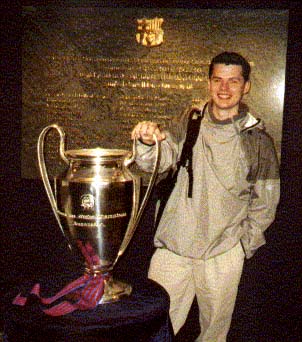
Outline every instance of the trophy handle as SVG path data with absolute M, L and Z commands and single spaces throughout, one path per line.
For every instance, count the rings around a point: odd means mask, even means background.
M 62 226 L 58 212 L 57 203 L 51 187 L 46 166 L 45 162 L 44 153 L 44 148 L 45 138 L 48 132 L 53 129 L 56 129 L 60 136 L 60 148 L 59 152 L 61 157 L 65 163 L 69 164 L 69 160 L 65 157 L 65 134 L 62 128 L 56 124 L 52 124 L 44 128 L 41 132 L 38 139 L 37 150 L 38 164 L 41 176 L 46 192 L 54 214 L 61 230 L 69 245 L 69 247 L 71 246 L 65 233 Z
M 154 168 L 145 194 L 140 207 L 138 211 L 139 199 L 139 194 L 140 188 L 139 179 L 136 175 L 134 178 L 133 204 L 134 208 L 133 207 L 131 218 L 129 222 L 127 231 L 124 239 L 122 243 L 116 259 L 113 265 L 117 262 L 118 258 L 123 254 L 132 238 L 140 220 L 152 190 L 158 173 L 160 161 L 161 154 L 160 143 L 157 138 L 155 134 L 152 135 L 155 141 L 156 147 L 156 158 Z M 137 140 L 134 139 L 132 152 L 132 156 L 124 161 L 124 166 L 126 167 L 133 163 L 136 157 L 137 144 Z

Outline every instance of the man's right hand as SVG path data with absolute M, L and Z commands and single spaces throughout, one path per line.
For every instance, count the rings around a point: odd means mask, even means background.
M 157 123 L 149 121 L 142 121 L 137 124 L 132 131 L 131 136 L 132 139 L 138 139 L 144 143 L 144 144 L 151 145 L 155 144 L 155 141 L 153 136 L 155 133 L 155 137 L 156 135 L 158 141 L 163 141 L 166 137 L 165 133 L 161 132 Z

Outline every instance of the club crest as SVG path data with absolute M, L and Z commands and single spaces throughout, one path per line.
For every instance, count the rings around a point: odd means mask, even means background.
M 137 28 L 138 32 L 136 35 L 136 39 L 138 43 L 144 46 L 150 47 L 157 46 L 161 45 L 163 42 L 163 38 L 164 32 L 161 26 L 163 24 L 164 20 L 163 18 L 156 18 L 158 17 L 151 19 L 142 18 L 144 19 L 138 19 L 137 22 L 138 26 Z
M 95 201 L 93 195 L 89 194 L 86 194 L 81 196 L 81 206 L 83 209 L 84 210 L 93 210 L 95 206 Z

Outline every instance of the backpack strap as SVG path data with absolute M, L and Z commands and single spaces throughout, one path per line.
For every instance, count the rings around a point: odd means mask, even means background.
M 178 165 L 178 170 L 180 166 L 186 167 L 188 174 L 189 178 L 189 182 L 188 197 L 192 199 L 193 179 L 193 169 L 192 165 L 193 159 L 193 148 L 197 140 L 199 133 L 201 121 L 203 117 L 207 104 L 203 108 L 202 112 L 197 109 L 192 109 L 189 115 L 188 123 L 187 128 L 186 139 L 184 143 L 180 159 Z

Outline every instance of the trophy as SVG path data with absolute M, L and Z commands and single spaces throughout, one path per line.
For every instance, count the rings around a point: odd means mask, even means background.
M 156 158 L 153 172 L 143 199 L 140 205 L 140 177 L 131 173 L 128 167 L 135 161 L 137 140 L 134 140 L 132 152 L 120 149 L 105 149 L 101 148 L 70 150 L 65 151 L 65 131 L 55 123 L 44 128 L 39 135 L 37 149 L 39 169 L 46 192 L 56 219 L 60 228 L 70 247 L 81 260 L 85 266 L 85 273 L 93 276 L 104 275 L 104 292 L 98 304 L 114 302 L 131 293 L 132 285 L 115 279 L 112 275 L 113 268 L 126 249 L 136 229 L 151 192 L 158 172 L 160 156 L 160 145 L 155 136 L 156 146 Z M 61 158 L 67 165 L 66 170 L 60 175 L 54 177 L 54 187 L 50 183 L 44 156 L 44 148 L 46 136 L 50 130 L 55 130 L 59 133 L 60 139 L 59 153 Z

